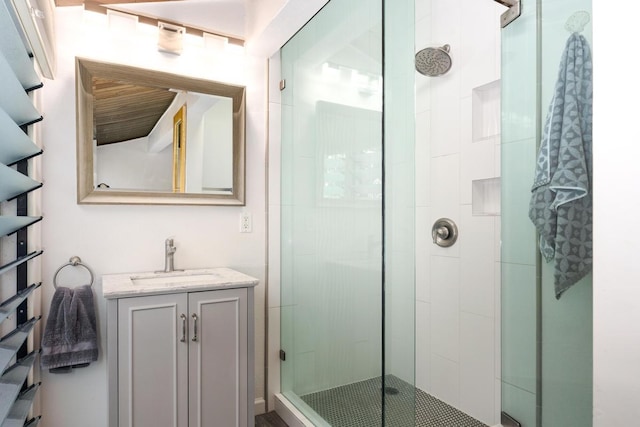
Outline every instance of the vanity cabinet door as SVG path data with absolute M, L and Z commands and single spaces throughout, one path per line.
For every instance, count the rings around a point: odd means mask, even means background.
M 151 296 L 118 299 L 118 399 L 119 427 L 188 427 L 188 330 L 183 342 L 183 323 L 182 314 L 187 315 L 187 294 L 169 294 Z M 185 316 L 185 330 L 187 325 Z
M 189 293 L 190 346 L 189 353 L 189 427 L 210 427 L 215 426 L 236 427 L 247 427 L 248 420 L 247 359 L 247 288 L 234 289 Z

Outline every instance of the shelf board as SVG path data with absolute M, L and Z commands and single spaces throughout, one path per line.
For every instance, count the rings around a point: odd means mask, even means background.
M 22 88 L 26 90 L 40 85 L 41 81 L 35 71 L 33 62 L 18 31 L 19 26 L 15 26 L 15 14 L 6 2 L 0 2 L 0 53 L 3 54 L 20 83 Z
M 43 217 L 21 216 L 0 216 L 0 236 L 9 235 L 23 228 L 31 225 L 41 220 Z
M 42 254 L 44 252 L 41 250 L 32 252 L 13 261 L 0 267 L 0 275 L 28 261 Z
M 15 311 L 20 304 L 28 298 L 32 291 L 39 287 L 41 283 L 37 284 L 33 284 L 17 293 L 2 303 L 0 305 L 0 323 L 2 323 L 9 315 Z
M 6 370 L 0 378 L 0 420 L 5 420 L 20 392 L 22 386 L 26 380 L 34 364 L 36 357 L 36 352 L 33 352 L 19 361 Z
M 2 95 L 0 98 L 0 106 L 16 124 L 23 125 L 37 121 L 41 116 L 33 104 L 33 103 L 18 80 L 4 55 L 0 52 L 0 92 Z
M 24 342 L 25 342 L 31 331 L 40 318 L 41 317 L 35 317 L 25 323 L 24 323 L 8 334 L 4 337 L 0 339 L 0 371 L 4 370 L 14 357 Z
M 37 416 L 39 417 L 34 418 L 26 423 L 25 422 L 24 427 L 37 427 L 41 418 L 41 416 Z
M 42 184 L 8 166 L 0 165 L 0 182 L 2 182 L 2 186 L 0 186 L 0 201 L 4 201 L 9 200 L 38 188 L 42 186 Z
M 4 110 L 0 108 L 0 163 L 6 165 L 10 165 L 26 158 L 32 157 L 42 152 L 42 151 L 20 128 Z
M 0 427 L 24 427 L 26 419 L 32 406 L 35 397 L 40 384 L 40 383 L 31 386 L 21 393 L 16 400 L 10 410 L 6 418 Z

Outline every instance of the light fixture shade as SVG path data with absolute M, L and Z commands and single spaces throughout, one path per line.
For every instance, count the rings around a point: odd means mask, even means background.
M 183 38 L 186 28 L 162 22 L 158 22 L 158 50 L 164 52 L 180 55 L 183 49 Z

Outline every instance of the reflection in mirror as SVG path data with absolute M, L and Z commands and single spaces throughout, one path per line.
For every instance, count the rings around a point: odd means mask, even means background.
M 78 161 L 78 203 L 204 204 L 244 205 L 244 158 L 245 88 L 221 83 L 121 65 L 104 63 L 77 58 Z

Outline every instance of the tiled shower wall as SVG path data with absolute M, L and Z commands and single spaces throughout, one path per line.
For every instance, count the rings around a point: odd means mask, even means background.
M 500 398 L 500 216 L 496 206 L 495 181 L 482 181 L 500 176 L 500 108 L 499 104 L 500 54 L 500 35 L 499 16 L 505 8 L 492 1 L 465 0 L 454 2 L 447 0 L 416 0 L 416 50 L 449 44 L 453 65 L 448 73 L 439 77 L 416 76 L 416 374 L 416 383 L 418 387 L 490 425 L 499 422 Z M 432 243 L 431 226 L 440 217 L 452 218 L 458 224 L 459 240 L 451 248 L 440 248 Z M 471 192 L 475 181 L 477 191 Z

